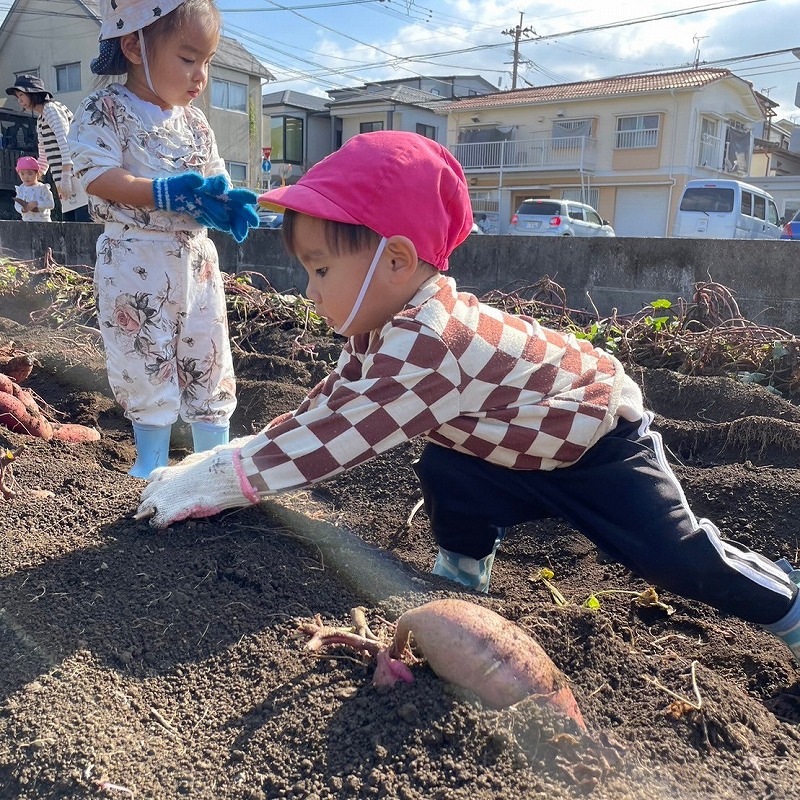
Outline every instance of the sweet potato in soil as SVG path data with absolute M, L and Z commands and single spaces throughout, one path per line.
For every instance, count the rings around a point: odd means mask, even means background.
M 506 708 L 528 698 L 570 717 L 585 731 L 585 724 L 565 676 L 555 665 L 536 640 L 518 626 L 491 610 L 456 598 L 449 598 L 429 602 L 405 612 L 398 620 L 390 655 L 394 658 L 400 658 L 412 639 L 434 672 L 445 680 L 475 692 L 489 708 Z
M 130 429 L 108 394 L 102 358 L 87 336 L 0 324 L 0 335 L 38 353 L 30 386 L 71 421 L 100 429 L 101 441 L 75 444 L 29 438 L 14 470 L 22 492 L 0 508 L 0 799 L 126 797 L 120 786 L 143 798 L 398 798 L 418 800 L 591 797 L 620 799 L 791 798 L 800 797 L 800 672 L 787 650 L 759 628 L 664 592 L 675 614 L 637 606 L 617 590 L 641 591 L 647 586 L 562 523 L 550 519 L 511 530 L 497 558 L 489 597 L 460 593 L 452 583 L 428 575 L 435 551 L 423 511 L 403 526 L 419 494 L 410 464 L 420 445 L 405 446 L 311 492 L 283 499 L 293 512 L 274 505 L 181 524 L 163 534 L 131 519 L 142 484 L 125 473 L 134 455 Z M 800 511 L 800 409 L 758 388 L 723 379 L 693 379 L 654 369 L 638 374 L 697 514 L 714 518 L 726 535 L 773 557 L 796 557 Z M 371 686 L 372 665 L 307 653 L 295 634 L 298 619 L 314 615 L 347 626 L 351 607 L 362 605 L 390 621 L 422 601 L 459 596 L 489 607 L 532 633 L 567 677 L 591 733 L 563 729 L 557 717 L 527 702 L 507 711 L 488 710 L 426 669 L 416 671 L 414 683 L 383 694 Z M 232 427 L 237 435 L 295 405 L 323 368 L 287 359 L 296 332 L 272 328 L 258 343 L 261 355 L 239 354 L 240 402 Z M 546 566 L 569 605 L 557 607 L 545 585 L 529 579 Z M 179 426 L 173 435 L 173 458 L 188 453 L 189 433 Z M 601 600 L 599 611 L 582 607 L 591 593 Z

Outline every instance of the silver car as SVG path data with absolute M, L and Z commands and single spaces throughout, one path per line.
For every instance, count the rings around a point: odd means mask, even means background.
M 615 233 L 609 222 L 602 219 L 596 210 L 590 206 L 576 201 L 553 199 L 525 199 L 511 218 L 509 234 L 544 236 L 587 236 L 614 237 Z

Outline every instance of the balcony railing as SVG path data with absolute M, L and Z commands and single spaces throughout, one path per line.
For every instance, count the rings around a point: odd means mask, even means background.
M 576 136 L 523 140 L 457 144 L 451 147 L 451 151 L 466 172 L 487 171 L 510 171 L 567 169 L 568 170 L 593 170 L 595 166 L 597 142 L 592 137 Z

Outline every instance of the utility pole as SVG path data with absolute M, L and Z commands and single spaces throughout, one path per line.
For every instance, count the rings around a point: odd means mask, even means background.
M 517 89 L 517 81 L 519 57 L 519 44 L 521 36 L 536 35 L 536 31 L 529 26 L 522 29 L 524 13 L 520 11 L 520 19 L 519 23 L 515 28 L 503 30 L 501 34 L 512 36 L 514 40 L 512 83 L 512 90 Z

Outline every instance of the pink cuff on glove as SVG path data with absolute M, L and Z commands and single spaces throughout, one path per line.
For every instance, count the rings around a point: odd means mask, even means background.
M 232 455 L 232 461 L 235 473 L 239 481 L 240 488 L 244 497 L 252 504 L 256 504 L 260 502 L 261 498 L 251 485 L 244 471 L 241 456 L 241 449 L 236 449 Z

